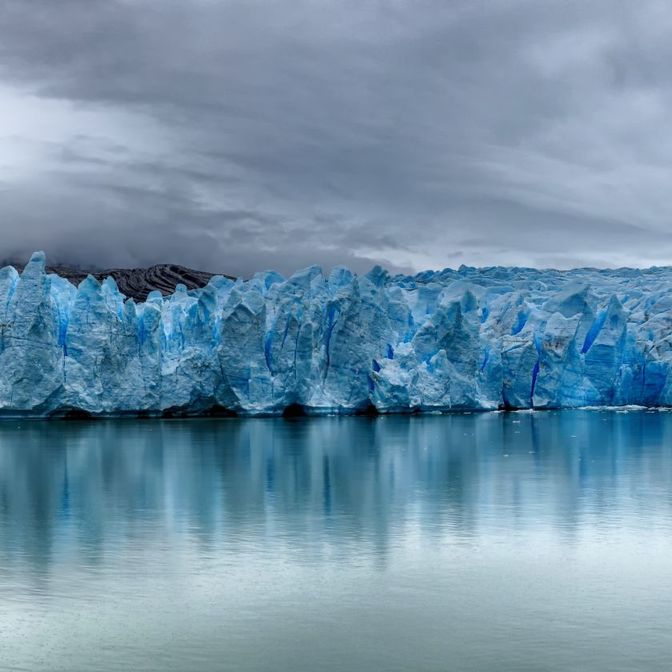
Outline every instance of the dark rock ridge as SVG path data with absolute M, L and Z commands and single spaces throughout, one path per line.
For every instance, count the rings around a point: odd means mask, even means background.
M 90 274 L 101 282 L 108 276 L 113 277 L 121 293 L 137 301 L 145 301 L 151 291 L 158 290 L 164 295 L 172 294 L 179 283 L 183 284 L 189 289 L 205 287 L 214 274 L 189 268 L 174 264 L 158 264 L 145 268 L 139 268 L 125 269 L 119 268 L 97 271 L 87 271 L 73 266 L 61 265 L 48 265 L 46 269 L 48 273 L 54 273 L 68 280 L 76 286 Z M 24 264 L 11 263 L 20 272 L 24 269 Z

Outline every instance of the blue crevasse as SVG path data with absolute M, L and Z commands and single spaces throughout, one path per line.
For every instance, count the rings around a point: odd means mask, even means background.
M 274 272 L 260 273 L 246 281 L 214 277 L 205 288 L 188 291 L 182 285 L 168 298 L 153 291 L 144 304 L 122 297 L 111 277 L 101 283 L 89 276 L 77 288 L 61 277 L 46 273 L 44 253 L 35 253 L 20 276 L 12 266 L 0 269 L 0 415 L 48 415 L 79 411 L 94 414 L 201 414 L 215 410 L 240 414 L 275 414 L 298 408 L 315 413 L 392 412 L 550 408 L 614 405 L 672 406 L 672 268 L 560 271 L 494 267 L 425 272 L 414 276 L 391 276 L 378 266 L 362 277 L 338 267 L 327 277 L 315 266 L 285 278 Z

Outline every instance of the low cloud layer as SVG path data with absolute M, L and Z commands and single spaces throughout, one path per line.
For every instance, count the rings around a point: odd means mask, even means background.
M 45 249 L 53 261 L 99 266 L 131 266 L 170 261 L 212 271 L 246 275 L 268 267 L 287 273 L 310 264 L 346 264 L 361 272 L 378 263 L 404 272 L 458 265 L 606 266 L 672 264 L 672 116 L 672 10 L 668 2 L 489 0 L 388 0 L 2 0 L 0 14 L 0 258 L 21 258 L 34 249 Z

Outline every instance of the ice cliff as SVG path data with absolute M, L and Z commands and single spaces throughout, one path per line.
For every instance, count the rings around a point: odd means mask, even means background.
M 35 253 L 20 276 L 12 266 L 0 269 L 0 415 L 47 415 L 81 411 L 93 414 L 196 414 L 216 410 L 246 414 L 280 413 L 287 408 L 312 412 L 391 412 L 574 407 L 593 405 L 672 405 L 672 268 L 552 271 L 517 268 L 465 268 L 393 277 L 378 267 L 361 277 L 339 267 L 326 277 L 314 266 L 286 279 L 274 272 L 260 273 L 244 283 L 215 275 L 204 288 L 188 291 L 182 285 L 168 298 L 153 291 L 143 304 L 124 297 L 110 277 L 101 283 L 89 276 L 76 287 L 59 276 L 45 273 L 45 254 Z

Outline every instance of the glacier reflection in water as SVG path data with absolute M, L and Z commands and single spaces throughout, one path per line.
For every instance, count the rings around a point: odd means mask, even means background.
M 163 421 L 7 422 L 0 424 L 0 670 L 456 670 L 669 669 L 672 580 L 672 413 L 559 412 L 407 417 Z

